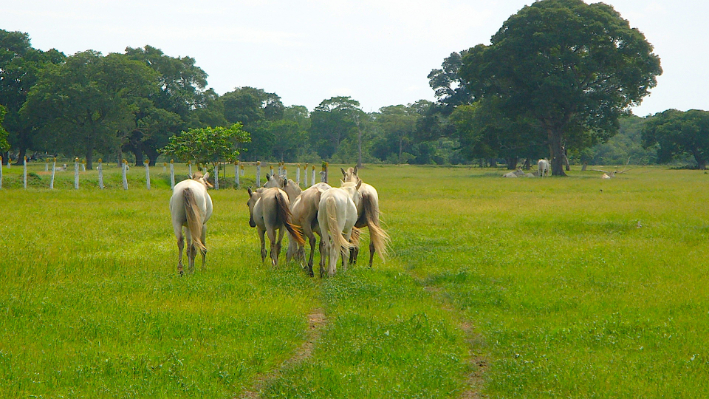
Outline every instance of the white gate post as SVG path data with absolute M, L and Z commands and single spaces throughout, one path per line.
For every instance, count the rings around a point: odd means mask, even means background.
M 49 171 L 48 170 L 49 157 L 48 159 L 47 157 L 45 164 L 45 172 Z
M 79 162 L 78 158 L 75 158 L 75 169 L 74 167 L 75 172 L 74 186 L 78 191 L 79 187 Z
M 50 184 L 50 189 L 53 189 L 54 182 L 56 169 L 56 158 L 53 158 L 53 163 L 51 179 Z
M 297 164 L 296 167 L 296 183 L 299 187 L 300 185 L 300 164 Z
M 2 156 L 0 156 L 0 190 L 2 187 L 2 160 L 3 160 Z
M 127 167 L 127 162 L 124 158 L 122 164 L 122 176 L 123 186 L 124 190 L 128 190 L 128 186 L 126 173 Z
M 103 176 L 103 171 L 102 160 L 100 157 L 98 160 L 98 171 L 99 187 L 100 189 L 104 189 Z
M 308 183 L 308 175 L 309 177 L 308 170 L 308 163 L 306 163 L 303 170 L 304 174 L 304 187 L 306 188 L 310 187 Z
M 282 176 L 284 180 L 288 180 L 287 167 L 285 164 L 282 168 Z
M 257 161 L 256 166 L 256 184 L 257 188 L 261 187 L 260 174 L 261 176 L 261 162 L 259 161 Z
M 25 155 L 23 158 L 23 186 L 26 191 L 27 188 L 27 158 Z
M 192 166 L 191 161 L 188 161 L 188 173 L 190 174 L 188 174 L 191 179 L 192 177 Z
M 149 163 L 149 160 L 144 160 L 144 164 L 146 173 L 146 185 L 148 190 L 152 189 L 151 188 L 150 175 Z
M 315 177 L 316 173 L 315 169 L 316 169 L 315 165 L 312 165 L 311 168 L 311 185 L 315 185 L 316 184 Z
M 217 190 L 219 190 L 219 166 L 220 162 L 218 161 L 217 160 L 215 167 L 215 183 L 214 188 Z
M 170 175 L 171 189 L 174 189 L 175 184 L 174 169 L 174 160 L 171 159 L 170 166 Z

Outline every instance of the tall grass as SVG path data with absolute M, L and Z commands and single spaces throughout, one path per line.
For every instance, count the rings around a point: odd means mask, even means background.
M 708 175 L 695 171 L 670 171 L 657 168 L 634 169 L 611 180 L 601 180 L 596 172 L 574 172 L 566 179 L 504 179 L 493 169 L 367 166 L 359 174 L 379 190 L 383 218 L 392 237 L 392 256 L 385 264 L 376 258 L 372 270 L 361 263 L 329 279 L 308 278 L 295 263 L 275 267 L 261 263 L 257 235 L 248 226 L 247 194 L 240 190 L 210 191 L 216 208 L 207 230 L 207 269 L 181 278 L 176 273 L 177 251 L 168 216 L 169 176 L 158 170 L 150 191 L 145 190 L 143 168 L 131 168 L 131 190 L 122 191 L 116 168 L 108 177 L 112 189 L 100 190 L 92 183 L 95 172 L 83 174 L 81 190 L 73 190 L 73 172 L 67 172 L 51 192 L 41 168 L 27 191 L 16 184 L 21 168 L 4 169 L 0 203 L 0 397 L 234 397 L 257 386 L 264 397 L 470 397 L 473 391 L 494 397 L 709 397 L 709 294 L 707 269 L 709 212 L 706 206 Z M 328 320 L 308 356 L 291 361 L 309 337 L 308 314 L 322 308 Z

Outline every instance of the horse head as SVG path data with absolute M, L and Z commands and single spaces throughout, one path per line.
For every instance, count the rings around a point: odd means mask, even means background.
M 190 178 L 197 181 L 201 183 L 206 187 L 204 188 L 211 188 L 215 187 L 208 181 L 209 176 L 208 172 L 203 175 L 202 173 L 197 171 L 198 172 L 196 172 L 190 176 Z
M 248 191 L 249 196 L 249 200 L 247 201 L 247 205 L 249 208 L 250 215 L 249 224 L 250 227 L 256 227 L 256 224 L 253 217 L 253 210 L 256 203 L 260 197 L 260 192 L 256 191 L 255 193 L 249 186 Z

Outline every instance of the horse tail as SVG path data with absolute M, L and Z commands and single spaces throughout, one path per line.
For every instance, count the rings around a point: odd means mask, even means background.
M 302 229 L 298 226 L 291 223 L 292 216 L 287 201 L 283 196 L 283 194 L 279 191 L 275 196 L 278 219 L 285 227 L 290 234 L 300 246 L 306 245 L 302 235 Z
M 336 201 L 334 197 L 331 196 L 326 199 L 327 227 L 334 243 L 336 243 L 340 248 L 349 249 L 354 247 L 353 244 L 349 243 L 344 237 L 341 230 L 338 227 L 337 216 Z
M 387 255 L 388 251 L 388 245 L 390 241 L 390 237 L 386 231 L 379 226 L 379 210 L 378 205 L 373 196 L 365 193 L 362 197 L 363 214 L 370 233 L 370 240 L 373 245 L 375 250 L 379 255 L 383 261 Z
M 194 194 L 190 188 L 185 188 L 183 192 L 185 210 L 187 221 L 187 227 L 189 230 L 192 237 L 193 244 L 204 254 L 207 250 L 207 249 L 201 239 L 203 223 L 201 215 L 194 197 Z

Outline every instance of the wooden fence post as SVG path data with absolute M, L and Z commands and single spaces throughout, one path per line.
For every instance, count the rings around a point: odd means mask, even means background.
M 75 189 L 79 190 L 79 162 L 78 158 L 75 158 L 75 168 L 74 166 L 75 174 L 74 185 Z
M 238 160 L 234 162 L 235 178 L 235 186 L 238 188 L 236 189 L 240 188 L 240 177 L 239 162 Z
M 25 155 L 23 158 L 23 186 L 26 191 L 27 188 L 27 158 Z
M 269 164 L 270 170 L 270 176 L 273 176 L 274 174 L 274 169 L 272 163 L 270 166 Z M 280 177 L 280 174 L 279 175 Z
M 170 175 L 171 189 L 174 189 L 175 184 L 174 169 L 174 161 L 175 160 L 171 159 L 170 164 Z
M 328 183 L 328 164 L 327 162 L 323 162 L 322 164 L 321 181 L 325 183 Z
M 219 166 L 220 162 L 218 160 L 215 165 L 215 183 L 214 188 L 217 190 L 219 190 Z
M 287 171 L 287 167 L 285 164 L 282 168 L 282 176 L 284 180 L 287 180 L 288 176 Z
M 103 176 L 103 169 L 102 160 L 100 157 L 98 160 L 98 171 L 99 187 L 100 189 L 104 189 Z
M 261 182 L 260 178 L 261 172 L 261 162 L 259 161 L 257 161 L 256 166 L 256 180 L 257 188 L 261 187 Z
M 55 177 L 56 167 L 56 158 L 53 158 L 53 164 L 51 177 L 50 184 L 50 189 L 53 189 Z
M 126 173 L 127 169 L 127 162 L 124 158 L 122 164 L 122 176 L 123 186 L 124 190 L 128 190 L 128 186 Z
M 144 164 L 146 173 L 146 185 L 148 190 L 152 189 L 151 188 L 150 175 L 149 162 L 148 160 L 144 160 Z
M 192 166 L 191 161 L 188 161 L 188 169 L 189 177 L 192 178 Z
M 165 161 L 164 163 L 163 167 L 164 165 L 163 171 L 166 172 L 167 170 L 167 164 Z
M 45 172 L 49 171 L 48 170 L 49 157 L 48 159 L 47 157 L 45 164 Z
M 309 187 L 308 180 L 308 163 L 306 163 L 303 170 L 304 174 L 304 187 L 307 188 Z
M 315 177 L 316 173 L 315 169 L 316 169 L 315 165 L 312 165 L 311 168 L 311 185 L 315 185 L 316 184 Z

